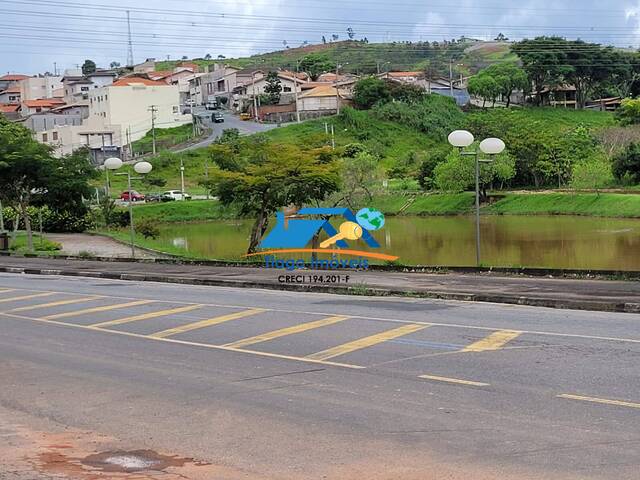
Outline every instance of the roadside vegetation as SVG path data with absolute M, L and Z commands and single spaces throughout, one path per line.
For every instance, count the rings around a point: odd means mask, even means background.
M 158 152 L 169 149 L 175 146 L 186 142 L 193 138 L 193 127 L 191 123 L 171 128 L 156 128 L 155 134 L 156 138 L 156 148 Z M 153 150 L 153 138 L 152 131 L 148 131 L 142 139 L 132 142 L 132 150 L 137 155 L 151 153 Z

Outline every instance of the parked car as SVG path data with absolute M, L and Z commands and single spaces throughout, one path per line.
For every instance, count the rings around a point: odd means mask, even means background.
M 120 197 L 121 201 L 129 202 L 130 197 L 132 202 L 144 201 L 145 200 L 145 196 L 134 190 L 130 191 L 132 192 L 127 191 L 123 192 Z
M 153 193 L 145 196 L 145 201 L 148 202 L 166 202 L 173 201 L 174 199 L 168 196 L 163 193 Z
M 205 106 L 206 110 L 216 110 L 220 107 L 218 107 L 218 103 L 215 101 L 208 101 Z
M 224 115 L 220 112 L 214 112 L 212 115 L 212 122 L 217 123 L 224 123 L 225 119 L 224 120 Z
M 190 194 L 180 191 L 176 190 L 172 190 L 163 193 L 163 196 L 170 198 L 172 200 L 182 201 L 183 200 L 191 200 L 192 198 Z

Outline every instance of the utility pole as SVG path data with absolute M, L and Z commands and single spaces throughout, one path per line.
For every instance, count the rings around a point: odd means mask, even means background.
M 156 143 L 155 126 L 156 114 L 158 110 L 156 105 L 151 105 L 148 110 L 149 111 L 151 112 L 152 132 L 152 152 L 154 156 L 156 153 Z
M 255 72 L 256 74 L 255 70 L 252 74 L 252 84 L 253 94 L 254 114 L 254 118 L 257 123 L 259 119 L 258 114 L 258 109 L 256 92 L 255 79 Z
M 182 200 L 185 200 L 184 196 L 185 192 L 185 184 L 184 173 L 185 169 L 184 165 L 183 156 L 181 156 L 180 161 L 180 166 L 181 184 Z
M 299 64 L 299 60 L 297 60 L 296 63 L 296 71 L 294 81 L 295 102 L 296 106 L 296 115 L 297 123 L 300 123 L 301 121 L 298 102 L 298 86 Z
M 54 76 L 57 76 L 57 62 L 54 62 Z
M 449 72 L 450 90 L 450 94 L 452 98 L 454 98 L 453 83 L 453 60 L 451 57 L 449 65 Z
M 332 149 L 335 150 L 335 133 L 334 126 L 335 125 L 331 124 L 331 135 Z

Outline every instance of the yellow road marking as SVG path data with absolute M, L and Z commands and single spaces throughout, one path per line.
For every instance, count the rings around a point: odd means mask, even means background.
M 118 304 L 96 307 L 79 310 L 71 312 L 67 312 L 58 314 L 50 315 L 42 318 L 45 320 L 51 320 L 65 318 L 87 314 L 96 313 L 131 307 L 143 305 L 155 302 L 151 300 L 140 300 L 122 304 Z
M 93 328 L 101 328 L 119 325 L 132 322 L 165 316 L 191 311 L 201 307 L 203 305 L 196 304 L 172 309 L 163 310 L 132 316 L 110 321 L 102 322 L 95 324 L 89 326 Z
M 338 323 L 350 318 L 346 316 L 333 316 L 323 319 L 305 323 L 277 330 L 252 337 L 247 338 L 224 345 L 227 348 L 239 349 L 251 345 L 294 334 L 305 332 L 314 329 Z
M 43 297 L 50 296 L 54 295 L 56 293 L 52 292 L 48 292 L 44 293 L 34 294 L 16 297 L 0 299 L 0 303 L 4 303 L 8 302 L 24 300 Z
M 165 338 L 170 336 L 220 324 L 230 321 L 261 313 L 267 310 L 263 309 L 252 309 L 217 317 L 210 319 L 184 325 L 162 331 L 149 335 L 151 338 Z
M 42 304 L 11 309 L 10 312 L 20 312 L 52 307 L 67 305 L 85 302 L 102 298 L 104 297 L 98 296 L 93 296 L 89 297 L 85 297 L 76 299 L 64 300 Z
M 556 397 L 560 398 L 583 401 L 602 404 L 620 406 L 628 407 L 633 408 L 640 409 L 640 403 L 636 403 L 624 401 L 582 396 L 566 394 L 561 394 Z
M 485 383 L 472 381 L 452 378 L 439 376 L 429 375 L 420 375 L 419 378 L 456 384 L 466 385 L 473 386 L 488 386 L 491 384 Z
M 468 346 L 461 350 L 463 352 L 473 352 L 494 351 L 499 349 L 522 334 L 520 331 L 504 330 L 500 330 L 491 334 L 484 338 Z
M 1 315 L 22 320 L 38 322 L 47 324 L 94 331 L 106 334 L 112 334 L 162 342 L 210 349 L 215 350 L 249 354 L 257 356 L 315 364 L 340 367 L 352 369 L 367 369 L 363 366 L 335 362 L 314 360 L 302 357 L 298 357 L 265 352 L 256 351 L 241 349 L 235 349 L 222 346 L 180 340 L 169 338 L 156 338 L 141 334 L 123 331 L 102 329 L 84 325 L 30 317 L 8 313 L 2 313 Z
M 350 342 L 307 356 L 308 359 L 321 360 L 327 360 L 342 355 L 378 344 L 396 338 L 427 328 L 430 325 L 424 325 L 410 324 L 394 329 L 390 330 L 374 335 L 366 337 Z

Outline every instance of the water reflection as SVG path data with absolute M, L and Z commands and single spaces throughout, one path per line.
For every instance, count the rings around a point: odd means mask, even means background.
M 640 270 L 640 220 L 559 216 L 485 216 L 481 222 L 483 264 L 498 266 L 519 266 Z M 475 264 L 474 218 L 465 216 L 450 217 L 388 217 L 384 231 L 374 234 L 382 246 L 382 252 L 400 256 L 402 264 L 467 266 Z M 195 255 L 214 259 L 237 259 L 243 254 L 248 243 L 252 222 L 248 219 L 179 225 L 161 226 L 161 241 L 168 245 L 178 246 Z M 368 250 L 363 242 L 358 242 L 357 249 Z

